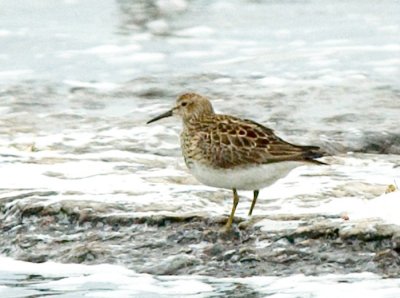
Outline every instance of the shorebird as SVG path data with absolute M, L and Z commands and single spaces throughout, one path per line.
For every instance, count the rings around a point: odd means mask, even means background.
M 230 231 L 239 199 L 237 190 L 253 190 L 253 198 L 248 215 L 252 215 L 259 193 L 260 189 L 269 186 L 286 175 L 295 168 L 307 164 L 313 164 L 320 165 L 324 163 L 315 159 L 323 156 L 318 146 L 309 146 L 295 145 L 285 141 L 274 134 L 273 130 L 251 120 L 238 118 L 233 116 L 215 113 L 211 103 L 206 97 L 195 93 L 186 93 L 178 97 L 174 107 L 168 111 L 148 121 L 148 124 L 164 118 L 176 115 L 181 117 L 183 124 L 183 129 L 180 136 L 182 153 L 187 167 L 197 180 L 206 185 L 218 188 L 231 189 L 233 193 L 233 206 L 225 227 Z

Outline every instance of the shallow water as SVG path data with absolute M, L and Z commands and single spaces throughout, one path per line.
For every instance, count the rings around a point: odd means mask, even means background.
M 0 1 L 0 210 L 0 293 L 2 297 L 28 297 L 32 295 L 115 297 L 140 295 L 146 297 L 165 296 L 212 297 L 226 296 L 329 297 L 338 286 L 350 297 L 362 290 L 377 297 L 398 297 L 400 271 L 399 246 L 398 192 L 381 196 L 389 184 L 400 184 L 399 166 L 400 140 L 399 118 L 400 98 L 400 10 L 397 1 L 334 3 L 327 1 L 114 1 Z M 324 159 L 331 165 L 324 167 L 302 167 L 262 192 L 251 220 L 247 216 L 252 193 L 242 192 L 237 212 L 239 229 L 225 239 L 217 233 L 231 206 L 231 191 L 213 189 L 199 184 L 187 171 L 180 154 L 178 137 L 181 125 L 177 119 L 168 119 L 146 126 L 147 120 L 170 107 L 178 94 L 189 90 L 203 93 L 211 98 L 217 111 L 253 119 L 274 129 L 280 136 L 297 143 L 319 145 L 334 156 Z
M 2 258 L 1 262 L 11 267 L 10 273 L 4 276 L 0 269 L 0 280 L 3 285 L 0 289 L 0 294 L 6 293 L 7 297 L 36 297 L 40 296 L 75 297 L 203 297 L 268 297 L 335 297 L 334 293 L 341 292 L 341 297 L 354 297 L 354 295 L 361 295 L 377 297 L 397 297 L 400 284 L 400 279 L 388 280 L 381 280 L 378 276 L 368 273 L 341 275 L 326 275 L 318 277 L 309 277 L 302 275 L 294 275 L 287 277 L 264 276 L 244 278 L 216 278 L 204 276 L 163 276 L 157 277 L 145 274 L 138 274 L 122 267 L 110 265 L 72 265 L 51 263 L 41 264 L 33 264 Z

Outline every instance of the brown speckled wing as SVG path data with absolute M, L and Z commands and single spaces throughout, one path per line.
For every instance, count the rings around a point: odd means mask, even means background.
M 262 164 L 283 161 L 307 161 L 319 163 L 312 158 L 322 157 L 319 155 L 313 155 L 313 150 L 317 150 L 319 147 L 311 146 L 302 146 L 294 145 L 284 141 L 275 135 L 272 130 L 250 120 L 242 119 L 226 115 L 216 115 L 214 114 L 193 123 L 188 127 L 187 133 L 191 130 L 195 130 L 194 137 L 191 138 L 185 137 L 185 131 L 182 135 L 182 147 L 189 159 L 193 158 L 211 166 L 228 169 L 229 168 L 254 164 Z M 211 159 L 204 158 L 211 155 Z

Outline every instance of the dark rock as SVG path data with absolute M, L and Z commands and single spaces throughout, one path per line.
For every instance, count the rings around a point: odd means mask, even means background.
M 202 251 L 210 257 L 220 255 L 225 249 L 224 245 L 223 245 L 220 243 L 215 243 L 217 244 L 213 244 L 207 247 Z
M 170 256 L 163 260 L 158 264 L 143 271 L 144 272 L 157 275 L 173 275 L 178 274 L 178 271 L 184 268 L 189 267 L 196 265 L 200 263 L 200 261 L 194 257 L 186 254 L 178 254 L 180 255 Z
M 373 258 L 374 262 L 378 263 L 378 266 L 383 272 L 387 277 L 397 277 L 399 276 L 400 268 L 400 258 L 399 254 L 395 251 L 391 249 L 386 249 L 376 253 L 375 257 Z
M 396 252 L 400 254 L 400 235 L 399 233 L 395 233 L 392 238 L 391 240 L 392 242 L 392 247 Z
M 310 239 L 323 238 L 334 239 L 338 237 L 339 229 L 337 225 L 337 224 L 329 222 L 325 222 L 323 223 L 319 223 L 315 225 L 309 225 L 297 228 L 296 230 L 288 235 L 289 238 L 293 238 L 297 240 L 298 238 L 303 239 L 307 239 L 312 238 Z
M 260 257 L 254 254 L 250 254 L 243 257 L 239 259 L 241 260 L 238 260 L 242 263 L 247 262 L 261 262 L 261 261 Z
M 234 249 L 226 251 L 223 255 L 223 259 L 226 261 L 232 258 L 232 256 L 234 256 L 236 252 L 236 249 Z

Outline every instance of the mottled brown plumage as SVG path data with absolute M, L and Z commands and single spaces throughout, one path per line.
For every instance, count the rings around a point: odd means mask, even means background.
M 174 115 L 179 115 L 183 122 L 183 129 L 181 135 L 181 148 L 187 166 L 198 179 L 205 184 L 218 187 L 232 187 L 234 194 L 234 205 L 226 227 L 230 229 L 238 200 L 236 189 L 247 189 L 253 185 L 257 187 L 265 187 L 285 175 L 293 168 L 303 163 L 324 164 L 316 159 L 323 156 L 319 151 L 319 147 L 295 145 L 287 142 L 276 136 L 272 130 L 251 120 L 243 119 L 228 115 L 216 114 L 209 100 L 203 96 L 193 93 L 186 93 L 179 97 L 174 108 L 167 112 L 152 119 L 148 123 Z M 254 198 L 249 214 L 251 214 L 258 195 L 258 188 L 254 189 Z M 262 168 L 266 170 L 265 175 L 265 183 L 263 183 L 258 170 Z M 244 180 L 232 177 L 238 173 L 244 176 Z M 267 172 L 275 169 L 277 171 L 282 171 L 282 175 Z M 278 163 L 288 165 L 283 167 L 273 166 Z M 262 176 L 264 172 L 260 171 Z
M 183 154 L 187 160 L 194 159 L 210 166 L 217 168 L 229 169 L 242 166 L 264 164 L 283 161 L 301 161 L 317 163 L 313 158 L 320 157 L 316 151 L 320 148 L 313 146 L 302 146 L 294 145 L 284 141 L 275 135 L 271 129 L 262 126 L 252 121 L 240 119 L 229 115 L 207 114 L 197 118 L 191 119 L 185 122 L 183 131 L 181 134 L 181 142 Z

